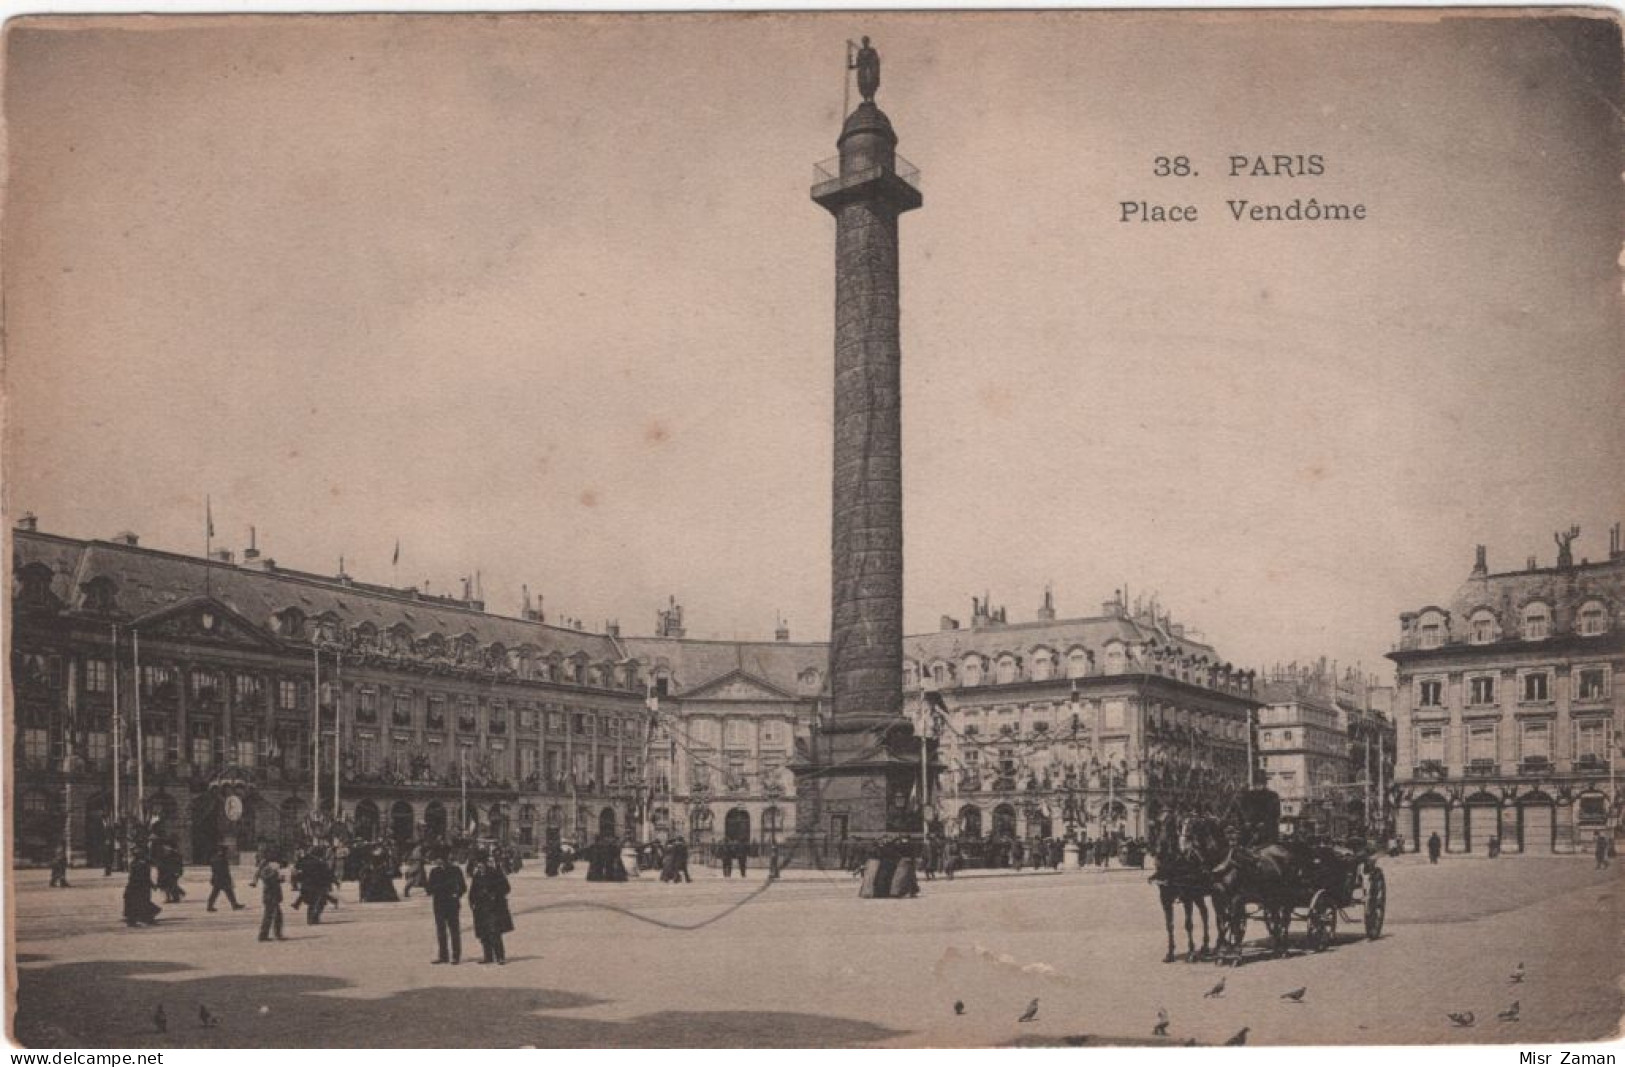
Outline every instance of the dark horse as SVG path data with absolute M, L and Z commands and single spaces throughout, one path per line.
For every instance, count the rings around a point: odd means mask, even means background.
M 1168 949 L 1163 962 L 1174 962 L 1179 958 L 1176 947 L 1174 916 L 1174 904 L 1183 905 L 1188 950 L 1185 959 L 1189 962 L 1211 958 L 1223 945 L 1223 926 L 1217 944 L 1211 943 L 1207 898 L 1214 893 L 1213 868 L 1224 856 L 1224 834 L 1215 820 L 1199 816 L 1189 816 L 1178 822 L 1171 815 L 1162 821 L 1157 838 L 1154 857 L 1155 872 L 1149 880 L 1157 885 L 1168 938 Z M 1201 950 L 1196 949 L 1194 938 L 1193 909 L 1200 913 L 1203 932 Z

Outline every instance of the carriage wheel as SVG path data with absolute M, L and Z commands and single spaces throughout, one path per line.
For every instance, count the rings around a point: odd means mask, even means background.
M 1326 891 L 1317 892 L 1309 908 L 1307 931 L 1307 944 L 1310 950 L 1317 953 L 1325 950 L 1335 937 L 1338 919 L 1338 911 Z
M 1367 878 L 1364 893 L 1364 927 L 1367 938 L 1374 940 L 1380 937 L 1383 927 L 1386 909 L 1386 889 L 1385 876 L 1380 868 L 1373 867 Z
M 1267 929 L 1270 935 L 1272 952 L 1278 956 L 1285 954 L 1292 916 L 1292 908 L 1285 906 L 1271 906 L 1266 908 L 1264 916 Z

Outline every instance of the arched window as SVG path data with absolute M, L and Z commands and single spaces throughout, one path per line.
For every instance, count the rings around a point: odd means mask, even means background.
M 966 657 L 963 663 L 961 674 L 962 684 L 966 686 L 976 686 L 981 684 L 982 680 L 983 669 L 980 657 L 973 654 Z
M 1067 678 L 1081 678 L 1088 675 L 1088 654 L 1086 650 L 1080 647 L 1074 647 L 1067 652 Z
M 1526 641 L 1544 640 L 1549 636 L 1551 615 L 1550 609 L 1545 603 L 1538 602 L 1528 605 L 1523 611 L 1523 636 Z
M 995 671 L 995 676 L 997 684 L 1009 684 L 1018 680 L 1019 665 L 1017 660 L 1013 655 L 1006 653 L 997 660 Z
M 912 660 L 905 660 L 903 666 L 903 680 L 905 689 L 913 689 L 918 687 L 919 681 L 919 668 Z
M 1428 611 L 1421 615 L 1418 625 L 1418 641 L 1419 647 L 1427 649 L 1443 647 L 1447 636 L 1447 628 L 1443 614 L 1436 611 Z
M 1125 665 L 1125 648 L 1120 642 L 1112 641 L 1105 648 L 1105 674 L 1112 675 L 1122 673 Z
M 1606 609 L 1602 603 L 1597 601 L 1589 601 L 1582 606 L 1578 614 L 1578 631 L 1583 636 L 1596 636 L 1606 633 L 1608 629 L 1608 618 Z
M 930 669 L 931 676 L 933 681 L 939 688 L 948 684 L 950 676 L 949 672 L 949 668 L 947 664 L 939 661 L 933 664 Z
M 1496 640 L 1498 628 L 1494 613 L 1487 609 L 1480 609 L 1471 616 L 1470 625 L 1470 640 L 1472 644 L 1487 644 Z
M 1047 648 L 1038 648 L 1031 653 L 1031 664 L 1030 671 L 1032 679 L 1036 681 L 1048 680 L 1054 677 L 1055 659 L 1055 653 Z

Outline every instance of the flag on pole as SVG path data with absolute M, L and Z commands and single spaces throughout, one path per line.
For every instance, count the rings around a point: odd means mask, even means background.
M 392 565 L 398 565 L 400 554 L 400 542 L 397 538 L 394 549 L 392 561 Z
M 215 534 L 215 530 L 212 518 L 212 499 L 206 495 L 206 533 L 207 537 L 212 538 Z

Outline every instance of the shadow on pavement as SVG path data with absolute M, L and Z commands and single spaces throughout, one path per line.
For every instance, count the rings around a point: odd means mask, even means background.
M 903 1033 L 860 1020 L 791 1012 L 657 1012 L 621 1022 L 545 1014 L 588 1008 L 606 1001 L 570 992 L 536 988 L 436 985 L 372 999 L 323 996 L 349 987 L 342 979 L 301 974 L 247 975 L 185 979 L 166 978 L 191 968 L 163 961 L 35 966 L 18 973 L 14 1038 L 26 1047 L 520 1047 L 852 1047 L 883 1041 Z M 207 1028 L 200 1021 L 199 1005 L 206 1005 L 219 1024 Z M 158 1033 L 153 1016 L 162 1003 L 168 1032 Z M 271 959 L 268 955 L 244 961 L 246 966 Z

